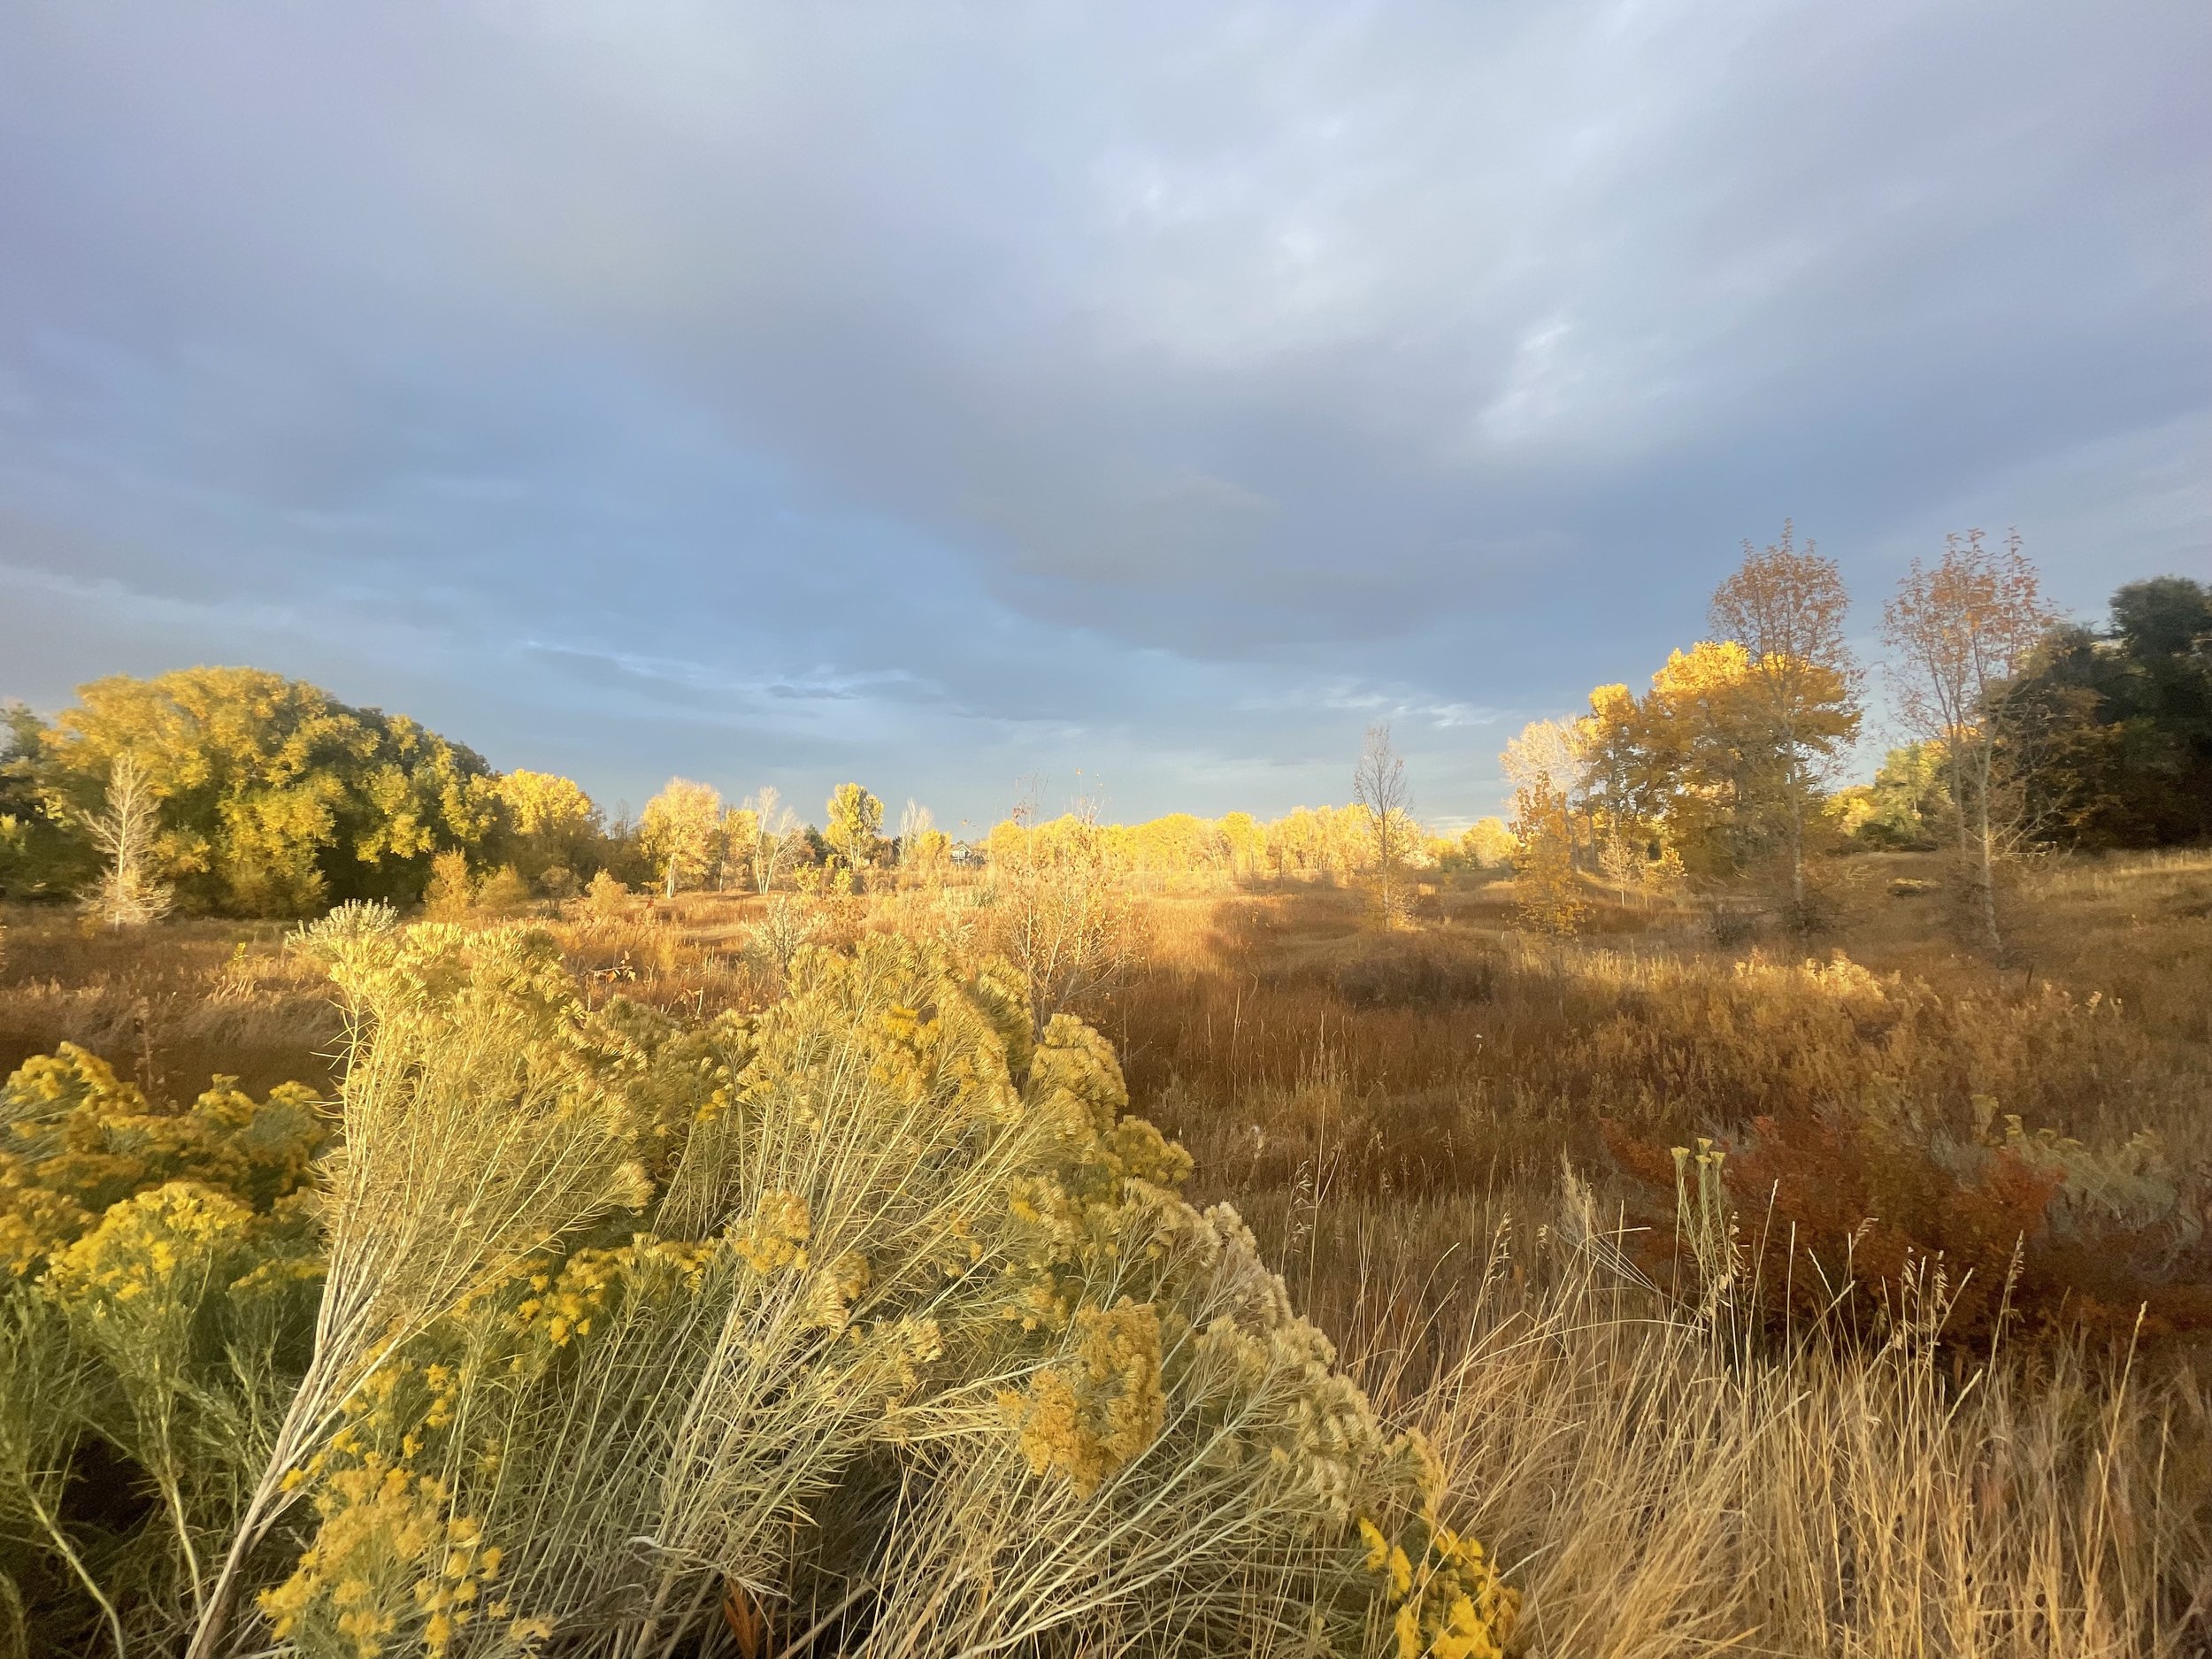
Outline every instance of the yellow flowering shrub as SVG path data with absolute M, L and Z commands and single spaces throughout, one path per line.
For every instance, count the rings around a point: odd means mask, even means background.
M 0 1269 L 19 1279 L 35 1276 L 49 1255 L 88 1232 L 111 1206 L 169 1181 L 186 1181 L 224 1194 L 251 1210 L 266 1210 L 303 1187 L 329 1134 L 330 1123 L 303 1084 L 280 1085 L 258 1102 L 220 1077 L 188 1107 L 153 1101 L 97 1056 L 72 1043 L 28 1060 L 0 1087 Z
M 102 1430 L 146 1470 L 170 1510 L 133 1535 L 158 1567 L 120 1617 L 144 1652 L 176 1651 L 177 1610 L 203 1600 L 260 1459 L 273 1490 L 268 1549 L 245 1552 L 242 1603 L 298 1659 L 516 1655 L 572 1638 L 580 1651 L 695 1648 L 733 1585 L 754 1605 L 855 1605 L 849 1638 L 897 1631 L 916 1654 L 1051 1649 L 1110 1626 L 1125 1651 L 1231 1645 L 1356 1652 L 1377 1625 L 1453 1659 L 1496 1651 L 1513 1608 L 1480 1551 L 1437 1523 L 1420 1448 L 1389 1435 L 1225 1206 L 1201 1214 L 1179 1195 L 1189 1157 L 1129 1110 L 1118 1061 L 1099 1033 L 1065 1016 L 1035 1033 L 1018 975 L 899 937 L 795 957 L 783 997 L 757 1017 L 687 1028 L 627 1003 L 588 1014 L 547 940 L 527 930 L 355 923 L 307 941 L 333 966 L 357 1041 L 339 1156 L 301 1096 L 256 1102 L 223 1085 L 181 1115 L 151 1106 L 89 1056 L 68 1052 L 12 1081 L 0 1167 L 0 1242 L 21 1256 L 17 1292 L 54 1310 L 129 1409 Z M 342 1367 L 304 1348 L 326 1238 L 325 1318 L 343 1301 L 357 1334 Z M 506 1189 L 503 1243 L 478 1248 L 461 1216 Z M 408 1141 L 426 1111 L 479 1152 Z
M 0 1566 L 28 1597 L 33 1649 L 78 1650 L 73 1631 L 107 1626 L 103 1644 L 157 1653 L 199 1583 L 196 1556 L 219 1548 L 266 1424 L 305 1360 L 321 1274 L 312 1219 L 312 1171 L 332 1126 L 306 1087 L 288 1084 L 257 1101 L 221 1077 L 188 1105 L 153 1099 L 88 1050 L 68 1045 L 27 1061 L 0 1086 L 0 1317 L 19 1349 L 8 1362 L 33 1371 L 0 1406 L 19 1417 L 0 1437 L 16 1454 L 0 1461 L 0 1510 L 12 1540 Z M 103 1602 L 87 1587 L 87 1556 L 131 1561 L 130 1597 Z
M 480 1521 L 451 1515 L 448 1490 L 433 1478 L 369 1463 L 331 1475 L 312 1501 L 321 1525 L 288 1578 L 257 1597 L 273 1635 L 301 1651 L 370 1659 L 403 1652 L 443 1659 L 460 1643 L 477 1653 L 488 1647 L 523 1649 L 550 1632 L 539 1621 L 515 1618 L 496 1592 L 505 1553 L 501 1544 L 486 1542 Z M 479 1621 L 493 1629 L 490 1644 L 467 1640 Z
M 1519 1594 L 1505 1586 L 1480 1545 L 1438 1522 L 1432 1499 L 1409 1532 L 1415 1541 L 1414 1552 L 1391 1538 L 1371 1519 L 1363 1517 L 1358 1525 L 1368 1571 L 1382 1584 L 1384 1596 L 1393 1607 L 1391 1625 L 1400 1659 L 1502 1659 L 1519 1611 Z
M 52 1295 L 96 1322 L 114 1323 L 129 1317 L 134 1309 L 166 1308 L 199 1300 L 197 1294 L 179 1294 L 180 1284 L 195 1281 L 204 1287 L 222 1261 L 246 1241 L 253 1219 L 250 1210 L 222 1194 L 195 1183 L 172 1182 L 116 1203 L 93 1231 L 53 1256 L 42 1282 Z
M 1073 1351 L 1068 1360 L 1036 1372 L 1025 1391 L 1001 1393 L 997 1402 L 1018 1432 L 1020 1447 L 1034 1473 L 1062 1472 L 1082 1494 L 1093 1494 L 1107 1477 L 1148 1449 L 1160 1432 L 1166 1408 L 1161 1386 L 1160 1324 L 1153 1308 L 1125 1299 L 1112 1309 L 1085 1309 L 1076 1315 Z
M 765 1279 L 788 1268 L 802 1271 L 809 1265 L 805 1246 L 812 1233 L 806 1200 L 794 1193 L 777 1189 L 762 1194 L 752 1217 L 733 1233 L 733 1246 L 756 1271 Z

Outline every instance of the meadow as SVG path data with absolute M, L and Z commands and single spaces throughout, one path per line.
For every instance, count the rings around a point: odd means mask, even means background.
M 594 1236 L 565 1260 L 698 1249 L 676 1211 L 748 1217 L 730 1306 L 764 1296 L 780 1251 L 870 1317 L 748 1314 L 755 1349 L 791 1343 L 780 1384 L 752 1379 L 759 1450 L 687 1488 L 689 1562 L 753 1562 L 669 1578 L 688 1601 L 641 1617 L 583 1530 L 530 1568 L 562 1620 L 458 1625 L 402 1595 L 391 1624 L 332 1602 L 308 1555 L 289 1577 L 261 1562 L 261 1631 L 304 1652 L 1294 1651 L 1314 1643 L 1411 1654 L 2192 1655 L 2212 1640 L 2211 1211 L 2212 856 L 2170 853 L 2043 860 L 2008 894 L 2016 948 L 2001 968 L 1951 941 L 1939 859 L 1907 854 L 1839 859 L 1833 932 L 1809 949 L 1707 904 L 1592 888 L 1580 938 L 1543 941 L 1517 930 L 1513 881 L 1479 870 L 1425 872 L 1399 926 L 1379 926 L 1365 892 L 1325 882 L 1154 881 L 1130 894 L 1118 960 L 1077 1001 L 1113 1053 L 1084 1050 L 1064 1021 L 1043 1049 L 1109 1070 L 1059 1087 L 1093 1105 L 1085 1151 L 1020 1152 L 1133 1226 L 1130 1192 L 1147 1194 L 1138 1255 L 1171 1260 L 1194 1227 L 1247 1279 L 1164 1266 L 1136 1296 L 1129 1266 L 1066 1253 L 1037 1270 L 1063 1311 L 1010 1345 L 1004 1315 L 885 1269 L 944 1242 L 933 1210 L 881 1232 L 881 1157 L 949 1158 L 935 1083 L 864 1102 L 867 1169 L 770 1176 L 741 1157 L 714 1179 L 751 1194 L 694 1200 L 716 1096 L 681 1067 L 761 1064 L 784 1030 L 814 1078 L 842 1048 L 888 1065 L 881 1020 L 983 1021 L 963 973 L 989 956 L 1008 920 L 987 883 L 964 877 L 776 900 L 702 892 L 465 917 L 425 958 L 549 941 L 498 972 L 640 1045 L 627 1094 L 668 1143 L 644 1159 L 654 1243 Z M 13 908 L 0 962 L 0 1064 L 81 1045 L 148 1100 L 187 1101 L 223 1076 L 253 1097 L 296 1079 L 327 1096 L 352 1061 L 347 1125 L 447 1066 L 449 1094 L 474 1076 L 419 1027 L 413 1067 L 369 1074 L 331 990 L 333 956 L 273 925 L 193 920 L 110 933 L 53 910 Z M 1229 1309 L 1281 1373 L 1262 1415 L 1334 1422 L 1336 1482 L 1363 1494 L 1330 1533 L 1300 1530 L 1326 1503 L 1248 1468 L 1194 1486 L 1154 1467 L 1179 1430 L 1210 1421 L 1205 1379 L 1137 1306 L 1203 1327 Z M 555 1408 L 572 1378 L 511 1417 L 617 1489 L 648 1477 Z M 891 1384 L 922 1321 L 1000 1396 Z M 833 1454 L 839 1389 L 806 1394 L 834 1371 L 900 1434 Z M 874 1282 L 823 1279 L 838 1193 Z M 1118 1151 L 1116 1057 L 1130 1110 L 1181 1145 Z M 133 1652 L 179 1647 L 182 1626 L 142 1609 L 122 1636 Z M 1086 1522 L 1141 1489 L 1147 1522 L 1102 1542 Z M 444 1360 L 303 1386 L 411 1387 Z M 88 1601 L 32 1573 L 23 1582 L 83 1617 L 88 1651 L 103 1647 Z M 311 1435 L 276 1428 L 258 1463 L 303 1468 Z M 760 1110 L 812 1113 L 817 1145 L 826 1097 L 803 1080 Z M 1006 1197 L 1004 1168 L 958 1199 L 958 1228 Z M 427 1213 L 388 1197 L 368 1254 Z M 603 1402 L 634 1386 L 642 1350 L 591 1382 Z M 475 1555 L 442 1545 L 480 1606 L 495 1594 Z M 526 1051 L 513 1010 L 490 999 L 473 1016 Z M 772 1202 L 809 1193 L 806 1225 L 777 1234 Z M 413 1340 L 469 1346 L 449 1308 Z M 1363 1580 L 1358 1520 L 1379 1525 L 1378 1572 Z M 980 1555 L 932 1553 L 951 1515 Z M 823 1538 L 765 1546 L 803 1509 Z M 1012 1235 L 975 1248 L 1011 1263 L 1041 1246 Z M 535 1526 L 580 1500 L 532 1488 Z M 730 1505 L 779 1517 L 733 1542 Z M 488 1256 L 444 1269 L 481 1297 Z M 608 1278 L 690 1271 L 639 1255 Z M 853 1372 L 819 1341 L 856 1332 Z M 962 1142 L 964 1170 L 1017 1156 Z M 1250 1229 L 1191 1218 L 1225 1201 Z M 1110 1162 L 1126 1189 L 1082 1187 Z

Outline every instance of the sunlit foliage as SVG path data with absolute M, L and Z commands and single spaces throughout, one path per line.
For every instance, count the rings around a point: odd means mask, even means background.
M 1017 976 L 896 938 L 800 956 L 787 996 L 758 1018 L 683 1029 L 626 1003 L 587 1018 L 542 934 L 393 925 L 389 911 L 348 910 L 301 941 L 332 965 L 355 1029 L 337 1131 L 291 1091 L 258 1104 L 219 1088 L 186 1113 L 164 1113 L 81 1052 L 34 1063 L 8 1085 L 11 1221 L 23 1247 L 0 1312 L 0 1513 L 22 1519 L 1 1559 L 37 1647 L 217 1654 L 250 1628 L 304 1656 L 656 1651 L 699 1640 L 726 1601 L 843 1609 L 842 1652 L 1077 1651 L 1110 1629 L 1120 1651 L 1359 1652 L 1406 1621 L 1440 1653 L 1496 1653 L 1517 1601 L 1438 1519 L 1441 1474 L 1417 1442 L 1388 1435 L 1225 1208 L 1201 1214 L 1175 1197 L 1189 1159 L 1134 1117 L 1105 1042 L 1066 1017 L 1035 1029 Z M 152 1494 L 126 1539 L 110 1539 L 65 1476 L 91 1421 Z
M 849 870 L 864 870 L 874 864 L 878 854 L 884 809 L 881 801 L 857 783 L 849 782 L 837 786 L 826 803 L 826 822 L 822 834 L 834 856 Z
M 81 687 L 78 702 L 42 734 L 35 768 L 48 816 L 65 826 L 100 811 L 117 757 L 134 755 L 160 809 L 154 858 L 187 909 L 292 917 L 352 898 L 417 898 L 436 851 L 480 845 L 497 826 L 499 796 L 483 758 L 403 717 L 346 706 L 317 687 L 257 670 L 197 667 L 145 680 L 119 676 Z
M 639 845 L 658 877 L 664 896 L 672 897 L 681 889 L 700 884 L 716 869 L 726 842 L 720 793 L 710 785 L 675 777 L 647 803 L 639 823 Z

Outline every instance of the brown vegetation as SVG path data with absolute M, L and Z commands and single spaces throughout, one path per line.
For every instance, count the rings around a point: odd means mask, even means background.
M 1443 1461 L 1454 1524 L 1483 1539 L 1525 1598 L 1520 1646 L 1532 1654 L 1690 1654 L 1732 1640 L 1777 1653 L 2188 1654 L 2203 1642 L 2212 1603 L 2212 1431 L 2201 1369 L 2212 1046 L 2212 856 L 2177 853 L 2034 864 L 2015 876 L 2015 962 L 2001 968 L 1953 941 L 1940 901 L 1955 871 L 1933 856 L 1855 859 L 1823 951 L 1768 935 L 1722 949 L 1705 907 L 1586 883 L 1584 938 L 1548 942 L 1517 933 L 1511 879 L 1422 872 L 1405 929 L 1382 930 L 1356 888 L 1300 882 L 1140 899 L 1123 966 L 1074 997 L 1120 1050 L 1133 1105 L 1190 1149 L 1196 1201 L 1229 1197 L 1391 1421 L 1423 1427 Z M 180 1096 L 217 1071 L 319 1079 L 336 1033 L 315 972 L 268 931 L 193 922 L 117 937 L 48 910 L 9 917 L 5 1040 L 20 1054 L 76 1040 Z M 614 896 L 540 908 L 588 1003 L 621 996 L 692 1021 L 764 1008 L 782 988 L 789 932 L 835 948 L 890 932 L 988 951 L 1010 918 L 981 886 L 932 880 L 866 895 Z

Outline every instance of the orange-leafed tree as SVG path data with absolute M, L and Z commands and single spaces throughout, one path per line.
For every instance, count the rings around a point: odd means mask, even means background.
M 1788 867 L 1791 920 L 1802 926 L 1810 918 L 1805 868 L 1809 829 L 1816 820 L 1824 787 L 1855 740 L 1861 719 L 1861 671 L 1845 637 L 1849 600 L 1837 566 L 1809 539 L 1801 550 L 1794 543 L 1793 526 L 1786 520 L 1779 541 L 1759 551 L 1745 541 L 1743 563 L 1712 595 L 1709 618 L 1717 634 L 1741 646 L 1747 662 L 1738 709 L 1769 768 L 1762 804 L 1775 816 Z

